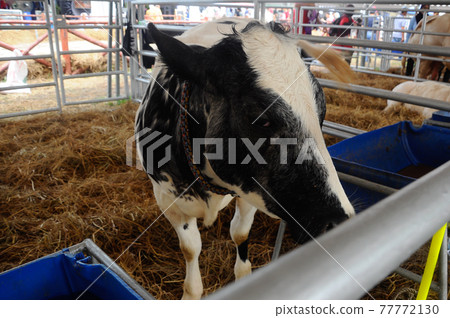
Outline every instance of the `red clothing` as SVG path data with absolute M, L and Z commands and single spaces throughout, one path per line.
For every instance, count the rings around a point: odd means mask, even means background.
M 3 0 L 0 0 L 0 9 L 9 9 L 9 5 Z
M 339 23 L 340 26 L 345 26 L 345 25 L 349 26 L 357 23 L 350 17 L 352 16 L 344 15 L 343 15 L 340 20 Z M 338 32 L 341 34 L 340 37 L 345 37 L 350 36 L 351 30 L 351 29 L 346 30 L 344 29 L 339 29 L 342 31 Z M 339 47 L 344 47 L 351 48 L 352 46 L 343 45 L 339 45 L 333 44 L 333 46 Z

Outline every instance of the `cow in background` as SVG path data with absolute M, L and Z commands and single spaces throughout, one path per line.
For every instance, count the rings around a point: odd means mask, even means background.
M 450 85 L 436 82 L 432 81 L 418 82 L 406 81 L 396 86 L 392 91 L 421 97 L 440 100 L 450 102 Z M 390 113 L 395 110 L 395 108 L 403 105 L 407 108 L 420 114 L 427 118 L 431 117 L 433 112 L 438 111 L 435 109 L 429 108 L 402 102 L 391 100 L 387 100 L 387 106 L 383 112 Z
M 426 17 L 426 22 L 425 31 L 430 32 L 447 33 L 447 36 L 441 35 L 440 36 L 434 35 L 423 35 L 423 46 L 437 46 L 450 48 L 450 14 L 448 13 L 441 16 Z M 436 61 L 424 60 L 421 59 L 419 69 L 419 78 L 422 78 L 434 80 L 439 80 L 439 74 L 443 69 L 444 65 L 448 73 L 450 69 L 450 62 L 441 63 Z M 412 35 L 407 43 L 419 45 L 420 41 L 421 35 L 418 33 Z M 402 58 L 402 74 L 411 75 L 411 70 L 405 70 L 406 57 Z M 423 18 L 418 24 L 414 31 L 418 31 L 422 30 Z M 449 59 L 450 57 L 439 56 L 439 57 Z M 448 82 L 448 74 L 446 78 Z M 432 56 L 430 55 L 424 55 L 425 56 Z

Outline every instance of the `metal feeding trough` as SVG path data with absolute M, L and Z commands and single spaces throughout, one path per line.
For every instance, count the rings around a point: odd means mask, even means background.
M 342 141 L 328 148 L 345 190 L 351 201 L 355 201 L 355 207 L 358 213 L 384 198 L 389 194 L 403 187 L 439 166 L 450 160 L 450 128 L 430 125 L 423 125 L 417 128 L 410 122 L 404 121 L 393 125 L 359 135 Z
M 47 300 L 70 299 L 90 299 L 113 300 L 119 299 L 126 300 L 155 299 L 146 291 L 98 247 L 89 238 L 76 245 L 10 270 L 0 274 L 0 300 Z

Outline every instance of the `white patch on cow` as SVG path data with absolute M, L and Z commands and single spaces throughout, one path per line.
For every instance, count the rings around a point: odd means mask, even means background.
M 317 111 L 314 96 L 314 92 L 307 68 L 301 59 L 296 46 L 294 42 L 286 39 L 276 34 L 265 28 L 256 27 L 241 35 L 244 50 L 247 55 L 249 65 L 258 75 L 258 83 L 261 88 L 265 90 L 271 90 L 287 102 L 292 108 L 293 112 L 299 116 L 306 127 L 306 131 L 318 135 L 313 137 L 321 136 L 320 127 L 318 132 L 312 129 L 318 121 Z
M 226 207 L 233 198 L 230 194 L 225 196 L 210 193 L 210 198 L 206 201 L 197 199 L 191 196 L 183 196 L 179 198 L 175 190 L 174 184 L 171 177 L 166 174 L 162 174 L 169 180 L 157 182 L 150 176 L 153 186 L 155 197 L 159 207 L 163 211 L 171 206 L 172 209 L 189 217 L 202 218 L 205 226 L 209 226 L 213 224 L 217 217 L 219 211 Z
M 244 263 L 240 258 L 239 255 L 237 255 L 235 264 L 234 269 L 235 279 L 237 280 L 242 278 L 246 276 L 251 274 L 252 270 L 251 269 L 251 263 L 248 258 Z
M 313 137 L 322 156 L 325 162 L 326 169 L 328 173 L 328 181 L 331 191 L 336 194 L 341 203 L 346 214 L 350 216 L 354 215 L 354 210 L 347 197 L 337 176 L 337 174 L 325 144 L 320 126 L 319 121 L 312 83 L 306 66 L 300 57 L 295 44 L 289 40 L 283 38 L 267 29 L 256 27 L 241 35 L 244 50 L 247 55 L 249 64 L 256 72 L 259 76 L 258 83 L 262 89 L 271 90 L 282 97 L 292 108 L 293 112 L 299 116 L 303 129 L 303 133 L 308 136 Z
M 178 236 L 181 250 L 186 260 L 186 273 L 184 285 L 184 291 L 182 299 L 200 299 L 203 292 L 203 287 L 199 267 L 198 260 L 201 250 L 201 238 L 198 230 L 196 218 L 187 216 L 183 212 L 179 212 L 171 206 L 165 211 L 165 216 L 174 228 Z
M 222 39 L 228 34 L 233 34 L 232 25 L 223 23 L 224 22 L 233 22 L 237 31 L 241 31 L 250 21 L 256 21 L 256 20 L 249 19 L 229 18 L 225 18 L 216 21 L 203 24 L 197 26 L 185 32 L 181 35 L 175 37 L 186 44 L 193 45 L 199 45 L 207 48 L 211 47 Z

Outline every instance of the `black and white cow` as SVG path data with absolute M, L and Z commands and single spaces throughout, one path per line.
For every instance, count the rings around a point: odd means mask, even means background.
M 355 214 L 354 210 L 341 185 L 322 136 L 321 126 L 325 113 L 325 101 L 321 87 L 300 58 L 298 50 L 299 45 L 310 55 L 317 57 L 342 79 L 350 75 L 350 69 L 339 55 L 322 47 L 293 39 L 253 20 L 243 19 L 226 19 L 200 25 L 175 38 L 169 37 L 149 24 L 149 30 L 161 53 L 152 74 L 153 80 L 148 87 L 136 117 L 137 149 L 143 166 L 149 173 L 158 205 L 176 230 L 186 262 L 186 274 L 183 299 L 199 299 L 203 291 L 198 259 L 201 249 L 201 241 L 196 218 L 203 218 L 205 225 L 212 225 L 220 211 L 234 198 L 231 194 L 215 194 L 208 186 L 216 187 L 236 195 L 236 211 L 229 230 L 238 250 L 234 271 L 237 279 L 251 273 L 251 265 L 247 257 L 248 234 L 257 208 L 273 217 L 284 219 L 301 236 L 310 238 L 321 233 L 331 224 L 336 224 Z M 192 147 L 193 138 L 221 140 L 225 154 L 222 160 L 214 160 L 204 154 L 217 154 L 217 144 L 207 144 L 201 147 L 202 155 L 197 167 L 202 177 L 195 176 L 188 162 L 183 127 L 184 120 L 181 116 L 188 104 L 181 103 L 185 83 L 189 84 L 189 103 L 187 118 L 188 140 Z M 148 131 L 161 133 L 171 136 L 167 143 L 170 147 L 152 147 L 152 158 L 149 158 Z M 310 158 L 299 163 L 297 159 L 301 153 L 305 154 L 305 143 Z M 285 147 L 276 142 L 283 138 L 291 138 Z M 168 155 L 172 159 L 163 165 L 158 164 Z M 233 151 L 233 156 L 226 155 Z

